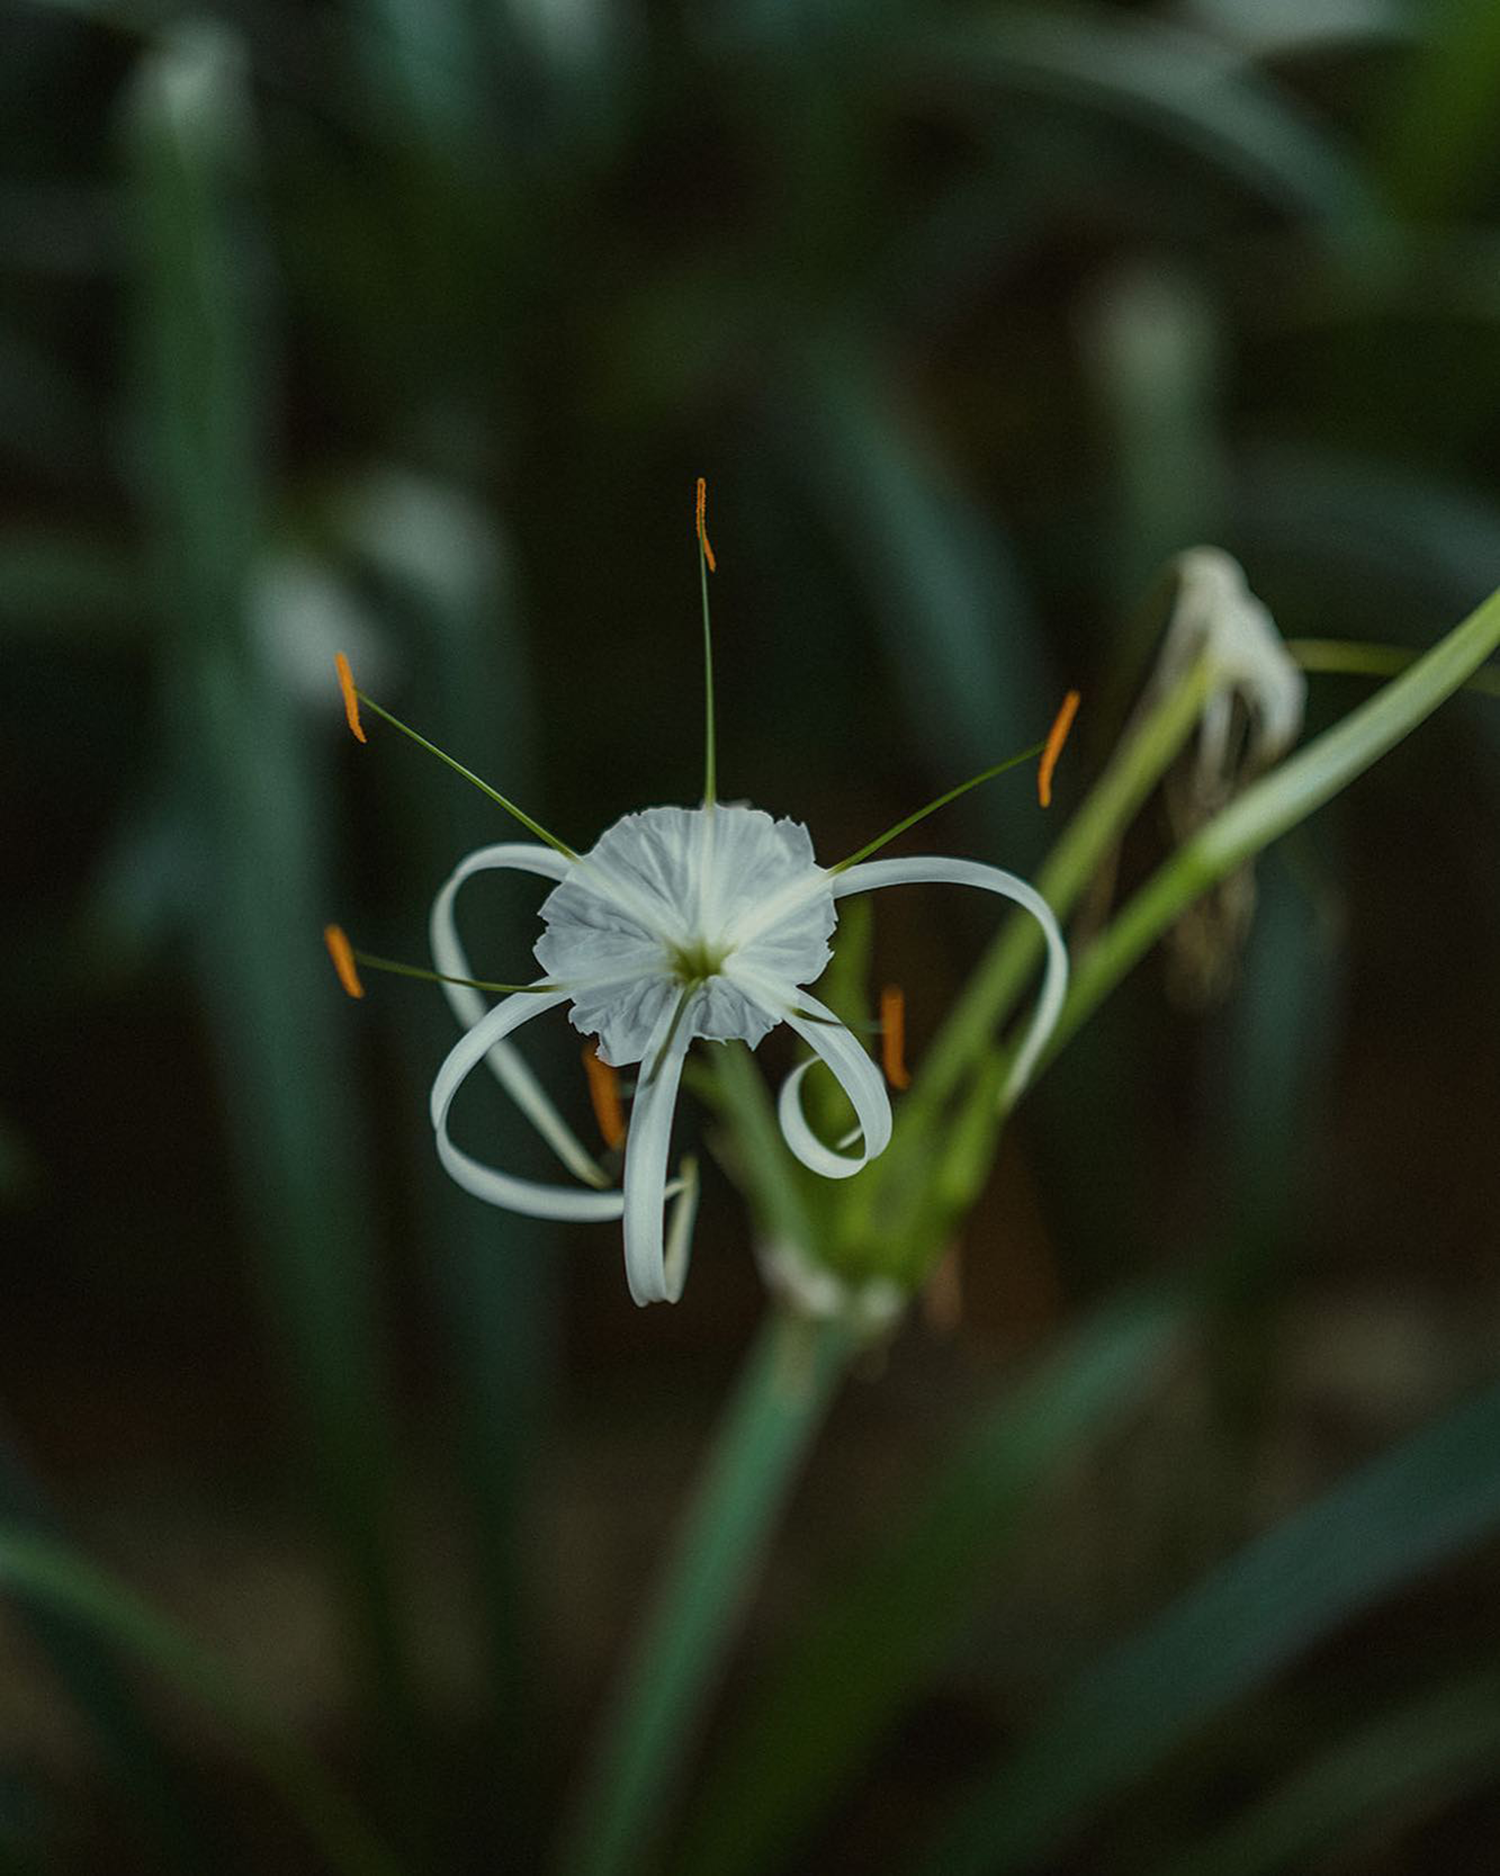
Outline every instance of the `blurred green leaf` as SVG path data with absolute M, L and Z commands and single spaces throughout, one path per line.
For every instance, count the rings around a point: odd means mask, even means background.
M 806 481 L 806 500 L 844 547 L 886 643 L 891 685 L 903 699 L 939 773 L 946 776 L 979 770 L 1032 741 L 1049 720 L 1049 689 L 1037 650 L 1035 627 L 1008 544 L 972 498 L 952 483 L 906 413 L 900 410 L 874 359 L 846 344 L 807 355 L 787 400 L 787 438 L 797 451 L 792 471 Z M 1013 797 L 997 789 L 978 791 L 969 806 L 1003 832 L 1017 815 Z
M 1209 37 L 1144 16 L 1010 8 L 1001 13 L 924 33 L 911 47 L 906 63 L 911 71 L 939 80 L 959 100 L 994 89 L 1034 95 L 1105 114 L 1131 130 L 1163 138 L 1292 215 L 1309 220 L 1331 243 L 1346 245 L 1374 221 L 1378 210 L 1353 161 L 1330 132 L 1307 117 L 1299 104 L 1237 51 Z
M 143 575 L 134 557 L 93 537 L 59 530 L 12 528 L 0 535 L 0 635 L 8 640 L 31 634 L 51 636 L 62 630 L 79 639 L 107 642 L 144 636 L 147 626 Z
M 413 1837 L 421 1835 L 415 1718 L 387 1546 L 392 1445 L 379 1377 L 373 1273 L 336 991 L 329 985 L 317 935 L 331 911 L 319 841 L 328 789 L 317 784 L 285 671 L 273 669 L 251 627 L 264 517 L 262 432 L 273 374 L 269 299 L 248 224 L 253 138 L 243 48 L 224 28 L 200 23 L 172 34 L 140 63 L 127 101 L 137 237 L 137 415 L 143 458 L 142 492 L 171 637 L 162 674 L 177 792 L 192 809 L 206 866 L 195 922 L 200 984 L 217 1049 L 244 1205 L 261 1258 L 260 1272 L 309 1433 L 319 1502 L 332 1536 L 366 1710 L 384 1754 L 383 1794 Z
M 775 1866 L 845 1788 L 926 1679 L 938 1670 L 965 1629 L 993 1597 L 1006 1559 L 1040 1490 L 1115 1418 L 1135 1404 L 1160 1369 L 1187 1317 L 1181 1302 L 1137 1298 L 1101 1312 L 1034 1374 L 991 1406 L 965 1433 L 925 1502 L 902 1533 L 870 1562 L 844 1575 L 799 1639 L 756 1682 L 748 1713 L 710 1765 L 671 1868 L 674 1876 L 742 1876 Z
M 1339 50 L 1358 49 L 1368 43 L 1402 42 L 1414 36 L 1419 26 L 1412 10 L 1400 0 L 1189 0 L 1183 11 L 1197 25 L 1233 40 L 1257 58 L 1288 59 L 1299 55 L 1328 56 Z
M 1492 1784 L 1500 1743 L 1500 1673 L 1489 1671 L 1456 1680 L 1354 1730 L 1289 1778 L 1271 1796 L 1164 1867 L 1158 1876 L 1274 1876 L 1305 1871 L 1352 1832 L 1395 1812 L 1408 1823 L 1414 1811 L 1442 1803 L 1478 1784 Z
M 174 1869 L 199 1871 L 217 1846 L 211 1846 L 162 1745 L 92 1623 L 65 1607 L 59 1608 L 46 1593 L 30 1594 L 23 1580 L 14 1586 L 16 1602 L 41 1650 L 89 1732 L 111 1778 L 124 1790 L 144 1819 L 157 1855 Z M 0 1432 L 0 1583 L 5 1581 L 5 1538 L 25 1544 L 59 1545 L 62 1537 L 49 1506 L 7 1439 Z
M 1494 126 L 1500 106 L 1500 10 L 1468 0 L 1441 0 L 1427 7 L 1422 17 L 1425 30 L 1417 56 L 1397 70 L 1399 88 L 1379 157 L 1388 199 L 1398 212 L 1415 220 L 1461 217 L 1493 177 L 1496 164 Z
M 555 1335 L 554 1236 L 544 1224 L 482 1206 L 452 1183 L 436 1164 L 422 1129 L 418 1213 L 427 1243 L 422 1259 L 446 1335 L 465 1508 L 471 1523 L 489 1641 L 484 1776 L 516 1857 L 533 1854 L 526 1832 L 538 1823 L 539 1732 L 516 1718 L 536 1708 L 536 1602 L 539 1589 L 528 1544 L 538 1455 L 549 1406 Z M 414 715 L 443 747 L 465 750 L 523 800 L 535 801 L 531 694 L 506 536 L 500 522 L 455 483 L 388 464 L 339 489 L 330 506 L 339 544 L 367 579 L 387 628 L 384 663 L 403 664 Z M 407 874 L 429 891 L 473 848 L 499 836 L 495 809 L 440 765 L 417 760 L 382 778 L 382 825 L 407 857 Z M 415 1112 L 450 1036 L 452 1017 L 435 990 L 394 1006 Z M 482 932 L 485 957 L 524 955 L 522 932 L 485 911 L 483 880 L 466 908 L 465 930 Z M 492 1095 L 489 1158 L 507 1164 L 526 1128 L 498 1092 Z
M 1028 1866 L 1092 1817 L 1120 1789 L 1149 1771 L 1213 1716 L 1268 1680 L 1320 1638 L 1493 1533 L 1500 1520 L 1500 1388 L 1492 1388 L 1374 1461 L 1348 1481 L 1248 1546 L 1067 1687 L 1021 1751 L 961 1806 L 913 1867 L 947 1876 L 990 1876 Z
M 473 146 L 482 122 L 485 63 L 478 29 L 479 9 L 463 0 L 355 0 L 349 11 L 349 25 L 358 55 L 368 71 L 377 100 L 406 134 L 434 154 L 454 159 Z
M 399 1867 L 340 1790 L 277 1722 L 266 1717 L 205 1649 L 121 1585 L 68 1548 L 0 1524 L 0 1584 L 141 1660 L 231 1729 L 332 1867 L 351 1876 L 399 1876 Z
M 1383 460 L 1302 442 L 1261 443 L 1237 461 L 1236 533 L 1259 562 L 1273 557 L 1292 569 L 1319 573 L 1319 629 L 1399 636 L 1414 600 L 1443 611 L 1472 606 L 1492 590 L 1500 560 L 1500 508 L 1484 492 L 1392 458 Z
M 1137 265 L 1113 272 L 1090 298 L 1083 330 L 1086 354 L 1109 435 L 1108 461 L 1115 539 L 1112 561 L 1116 596 L 1122 604 L 1133 606 L 1168 559 L 1194 544 L 1223 538 L 1229 479 L 1223 441 L 1221 408 L 1226 394 L 1225 317 L 1204 283 L 1189 274 L 1161 266 Z M 1140 629 L 1120 634 L 1113 677 L 1138 689 L 1147 649 Z
M 49 353 L 18 332 L 0 326 L 0 443 L 5 457 L 46 478 L 66 484 L 97 467 L 99 421 L 74 377 Z

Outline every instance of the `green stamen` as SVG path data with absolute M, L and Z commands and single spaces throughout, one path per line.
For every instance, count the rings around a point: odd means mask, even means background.
M 705 697 L 705 769 L 704 800 L 705 806 L 712 806 L 716 798 L 716 737 L 713 659 L 708 588 L 708 572 L 716 564 L 707 538 L 705 521 L 706 481 L 701 476 L 697 482 L 696 505 L 696 530 L 699 554 L 703 636 Z
M 557 990 L 561 987 L 555 983 L 507 984 L 448 975 L 355 950 L 351 953 L 357 964 L 365 968 L 428 982 L 460 985 L 496 995 L 521 994 L 540 994 Z
M 941 808 L 975 788 L 1007 771 L 1029 762 L 1038 756 L 1045 747 L 1044 742 L 1037 742 L 1015 755 L 983 771 L 944 793 L 897 823 L 881 835 L 829 869 L 833 873 L 841 872 L 866 859 L 905 832 Z
M 355 693 L 363 705 L 404 734 L 419 746 L 436 757 L 474 786 L 537 837 L 572 862 L 580 858 L 577 853 L 524 812 L 521 808 L 487 784 L 471 771 L 376 702 L 365 692 L 358 689 Z

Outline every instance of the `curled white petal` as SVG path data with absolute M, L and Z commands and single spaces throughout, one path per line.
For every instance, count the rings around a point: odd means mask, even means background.
M 1008 1107 L 1026 1087 L 1035 1063 L 1055 1028 L 1066 994 L 1070 957 L 1055 915 L 1043 896 L 1026 881 L 999 868 L 972 861 L 935 856 L 869 861 L 851 867 L 833 877 L 834 897 L 896 884 L 960 884 L 991 892 L 1019 904 L 1039 922 L 1047 945 L 1047 961 L 1040 996 L 1002 1091 L 1002 1102 Z
M 448 1129 L 449 1112 L 459 1088 L 472 1070 L 491 1053 L 494 1046 L 526 1022 L 566 1002 L 569 993 L 563 990 L 514 993 L 490 1010 L 459 1039 L 440 1068 L 432 1090 L 430 1108 L 439 1158 L 459 1186 L 485 1201 L 533 1217 L 594 1222 L 622 1217 L 625 1196 L 618 1191 L 581 1190 L 542 1184 L 509 1175 L 476 1160 L 453 1144 Z
M 455 901 L 461 886 L 477 872 L 499 869 L 519 870 L 558 882 L 565 878 L 572 864 L 564 855 L 535 843 L 509 842 L 487 846 L 470 853 L 451 874 L 434 900 L 429 923 L 430 943 L 435 969 L 446 977 L 473 976 L 456 924 Z M 496 1079 L 568 1170 L 586 1183 L 601 1187 L 607 1183 L 606 1176 L 563 1119 L 521 1056 L 505 1041 L 497 1041 L 485 1058 Z M 483 993 L 465 984 L 445 983 L 442 988 L 455 1017 L 464 1028 L 471 1029 L 483 1019 L 489 1006 Z
M 778 1119 L 789 1148 L 804 1165 L 824 1177 L 842 1179 L 857 1173 L 888 1146 L 892 1128 L 891 1107 L 879 1072 L 846 1026 L 806 990 L 781 992 L 767 980 L 745 978 L 747 988 L 801 1036 L 833 1073 L 854 1109 L 864 1147 L 858 1155 L 845 1155 L 824 1145 L 808 1125 L 800 1104 L 801 1083 L 812 1062 L 800 1063 L 783 1084 L 778 1101 Z
M 699 1198 L 700 1182 L 696 1159 L 689 1158 L 683 1164 L 679 1191 L 668 1223 L 664 1259 L 664 1278 L 667 1300 L 674 1303 L 680 1299 L 688 1271 Z
M 625 1149 L 623 1210 L 626 1274 L 632 1297 L 638 1305 L 676 1299 L 668 1283 L 664 1237 L 664 1211 L 672 1124 L 684 1060 L 694 1035 L 687 1014 L 674 1006 L 666 1011 L 654 1030 L 631 1113 Z M 679 1290 L 684 1270 L 677 1272 Z

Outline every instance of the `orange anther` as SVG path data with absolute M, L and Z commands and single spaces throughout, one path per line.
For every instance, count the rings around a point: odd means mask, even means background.
M 349 996 L 356 999 L 364 998 L 365 992 L 358 974 L 354 952 L 344 931 L 339 925 L 331 924 L 324 928 L 324 940 L 342 986 Z
M 625 1141 L 626 1131 L 616 1071 L 599 1058 L 596 1041 L 591 1040 L 582 1052 L 590 1099 L 599 1133 L 610 1150 L 616 1149 Z
M 1037 780 L 1039 804 L 1045 808 L 1050 806 L 1053 773 L 1069 733 L 1080 702 L 1080 693 L 1071 689 L 1066 695 L 1048 734 L 1039 764 Z
M 899 1091 L 910 1087 L 910 1077 L 905 1064 L 904 1049 L 904 995 L 900 987 L 892 985 L 882 989 L 880 1001 L 880 1023 L 882 1035 L 882 1064 L 884 1073 L 891 1086 Z
M 706 533 L 706 479 L 700 476 L 697 480 L 696 489 L 695 522 L 697 534 L 709 571 L 716 571 L 716 559 Z
M 347 723 L 352 733 L 360 742 L 365 743 L 367 739 L 360 720 L 359 702 L 348 660 L 343 652 L 338 652 L 335 661 L 344 703 Z

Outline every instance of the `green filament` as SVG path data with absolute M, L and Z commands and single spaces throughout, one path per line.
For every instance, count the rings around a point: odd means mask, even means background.
M 866 859 L 906 831 L 949 803 L 984 783 L 1039 756 L 1045 747 L 1045 742 L 1038 742 L 1015 755 L 981 772 L 949 790 L 901 820 L 879 836 L 829 869 L 833 873 L 841 872 Z
M 705 697 L 705 762 L 704 805 L 711 807 L 716 801 L 716 738 L 714 676 L 708 583 L 710 556 L 704 519 L 705 483 L 699 478 L 696 515 L 702 615 Z
M 561 986 L 551 982 L 524 984 L 508 984 L 449 975 L 377 956 L 353 949 L 351 955 L 360 967 L 428 982 L 457 985 L 496 995 L 523 994 L 541 994 L 558 990 Z
M 571 861 L 579 859 L 577 853 L 524 812 L 521 808 L 491 787 L 471 771 L 376 702 L 360 689 L 356 694 L 363 705 L 404 734 L 419 746 L 439 759 L 528 829 L 531 833 Z

